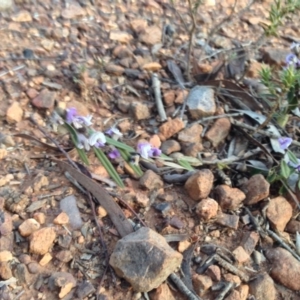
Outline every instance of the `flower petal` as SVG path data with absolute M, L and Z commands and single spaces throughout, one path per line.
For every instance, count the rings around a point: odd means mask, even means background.
M 152 148 L 150 143 L 144 142 L 146 143 L 139 143 L 137 146 L 137 150 L 140 155 L 144 158 L 147 159 L 149 158 L 149 153 L 151 156 L 151 148 Z
M 98 146 L 100 145 L 98 144 L 102 144 L 102 146 L 106 143 L 106 139 L 104 134 L 101 132 L 93 132 L 91 136 L 89 138 L 89 143 L 91 146 L 95 146 L 97 142 L 98 143 L 97 147 Z
M 286 150 L 291 144 L 293 140 L 291 139 L 293 138 L 287 137 L 281 137 L 278 139 L 279 145 L 280 143 L 280 147 L 282 150 Z
M 91 126 L 92 124 L 91 119 L 92 121 L 92 115 L 89 115 L 85 117 L 81 116 L 76 117 L 77 121 L 87 126 Z
M 108 153 L 108 155 L 111 159 L 115 159 L 120 157 L 121 156 L 119 151 L 116 149 L 112 150 L 112 151 Z
M 71 123 L 72 123 L 74 118 L 77 116 L 77 112 L 76 108 L 72 107 L 68 109 L 66 109 L 66 122 L 70 124 Z

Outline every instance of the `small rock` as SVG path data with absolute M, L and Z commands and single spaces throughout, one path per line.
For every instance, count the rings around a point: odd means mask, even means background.
M 231 127 L 231 123 L 229 119 L 227 118 L 219 118 L 221 119 L 217 119 L 212 126 L 208 131 L 205 136 L 208 140 L 212 143 L 213 147 L 217 147 L 220 143 L 224 142 L 230 131 Z
M 151 117 L 151 113 L 149 108 L 146 104 L 138 102 L 132 102 L 130 106 L 130 110 L 136 120 L 142 120 L 147 119 Z
M 105 67 L 106 72 L 109 74 L 117 76 L 121 76 L 124 72 L 124 68 L 120 66 L 113 64 L 109 63 L 111 64 L 107 64 Z
M 191 126 L 187 128 L 186 128 L 179 132 L 178 137 L 178 141 L 182 143 L 199 143 L 201 140 L 201 134 L 203 130 L 203 127 L 199 124 L 195 124 Z
M 76 281 L 73 276 L 72 274 L 65 272 L 54 272 L 49 279 L 48 284 L 50 290 L 53 291 L 57 289 L 58 287 L 60 290 L 59 295 L 58 295 L 60 299 L 65 297 L 71 290 L 72 288 L 76 286 Z
M 39 192 L 42 188 L 43 187 L 48 186 L 49 184 L 48 178 L 42 174 L 40 173 L 34 178 L 33 187 L 34 192 Z
M 6 157 L 8 153 L 6 149 L 0 149 L 0 160 L 1 160 Z
M 23 110 L 20 106 L 18 102 L 14 101 L 8 108 L 6 114 L 6 121 L 10 124 L 16 123 L 21 121 L 22 119 L 23 114 Z
M 183 148 L 183 151 L 186 156 L 197 157 L 198 157 L 198 153 L 203 150 L 203 145 L 200 143 L 188 143 L 190 144 L 186 144 Z
M 56 255 L 56 258 L 61 261 L 65 263 L 67 263 L 72 260 L 73 256 L 71 251 L 69 250 L 63 250 L 59 251 Z
M 221 279 L 221 272 L 220 268 L 216 265 L 213 265 L 209 266 L 206 272 L 207 275 L 214 281 L 219 282 Z
M 296 232 L 300 232 L 300 221 L 298 221 L 293 219 L 291 220 L 290 220 L 286 226 L 285 231 L 289 232 L 290 233 L 295 234 Z
M 131 57 L 133 56 L 133 54 L 132 52 L 127 46 L 123 45 L 117 45 L 114 49 L 112 53 L 113 55 L 114 56 L 120 59 Z
M 284 231 L 285 227 L 290 220 L 292 216 L 293 210 L 291 205 L 284 197 L 280 196 L 271 200 L 267 208 L 266 213 L 267 217 L 274 228 L 279 231 Z
M 177 104 L 183 104 L 186 97 L 187 97 L 188 93 L 188 91 L 186 90 L 179 90 L 177 93 L 176 97 L 174 102 Z
M 146 188 L 149 190 L 159 189 L 163 187 L 163 182 L 160 176 L 155 173 L 155 172 L 151 170 L 147 170 L 140 179 L 139 183 L 140 183 L 141 186 Z
M 178 244 L 178 252 L 182 253 L 186 250 L 188 249 L 191 244 L 190 242 L 186 240 L 187 241 L 180 241 Z
M 35 89 L 33 88 L 29 88 L 26 92 L 27 96 L 31 99 L 33 99 L 38 96 L 39 92 Z
M 84 299 L 88 297 L 88 296 L 96 291 L 92 283 L 86 280 L 81 283 L 80 284 L 77 289 L 76 293 L 79 299 Z M 101 300 L 101 295 L 100 298 Z
M 151 136 L 149 140 L 149 142 L 153 147 L 160 148 L 161 146 L 161 142 L 159 137 L 156 133 L 155 135 Z
M 31 104 L 38 108 L 48 109 L 52 109 L 54 106 L 54 105 L 56 98 L 56 92 L 52 92 L 47 89 L 43 89 L 39 94 L 38 96 L 33 99 L 32 98 Z
M 198 294 L 196 295 L 202 296 L 213 284 L 212 280 L 209 276 L 205 275 L 195 274 L 192 276 L 192 280 L 195 292 Z
M 32 17 L 29 11 L 25 10 L 20 10 L 19 12 L 11 16 L 12 21 L 17 22 L 30 22 L 32 21 Z
M 245 204 L 250 205 L 255 204 L 269 196 L 269 192 L 270 184 L 265 180 L 264 176 L 260 174 L 256 174 L 251 177 L 248 181 L 243 189 L 246 195 Z
M 58 240 L 58 245 L 63 248 L 67 249 L 69 248 L 72 241 L 72 237 L 70 235 L 66 234 L 61 234 L 63 235 L 59 235 Z
M 109 38 L 112 40 L 117 41 L 121 43 L 127 44 L 128 43 L 133 39 L 133 36 L 130 34 L 124 31 L 111 31 L 110 34 Z
M 270 274 L 273 279 L 281 284 L 286 287 L 293 290 L 298 291 L 300 290 L 300 262 L 295 258 L 286 250 L 282 248 L 278 247 L 274 249 L 272 247 L 266 251 L 265 254 L 267 258 L 272 264 Z
M 40 265 L 36 262 L 32 262 L 27 265 L 27 266 L 29 273 L 34 274 L 35 274 L 39 273 L 41 268 L 40 269 Z
M 20 254 L 18 258 L 20 262 L 26 265 L 30 263 L 31 261 L 31 256 L 27 254 Z
M 46 253 L 39 262 L 40 265 L 42 266 L 46 266 L 52 259 L 52 257 L 50 253 Z
M 1 208 L 0 210 L 0 236 L 7 236 L 12 233 L 13 228 L 12 219 L 10 214 L 6 212 L 4 212 Z
M 248 254 L 249 255 L 251 255 L 255 249 L 256 246 L 258 242 L 260 237 L 258 233 L 254 231 L 248 231 L 250 232 L 245 232 L 242 239 L 241 245 L 243 248 Z
M 177 216 L 173 216 L 168 222 L 169 225 L 177 229 L 181 229 L 185 227 L 185 223 Z
M 177 118 L 175 119 L 170 119 L 162 125 L 161 125 L 159 129 L 161 141 L 162 139 L 163 141 L 170 138 L 171 137 L 175 134 L 177 133 L 184 128 L 184 123 L 181 119 Z
M 1 176 L 0 179 L 0 187 L 4 186 L 8 183 L 14 178 L 12 174 L 8 174 L 5 176 Z
M 236 259 L 238 263 L 242 264 L 249 260 L 250 256 L 249 255 L 242 246 L 238 246 L 233 252 L 233 254 Z
M 81 215 L 77 206 L 77 204 L 75 196 L 71 195 L 65 198 L 60 201 L 60 209 L 66 213 L 69 217 L 69 221 L 73 229 L 77 229 L 81 228 L 82 224 L 82 222 Z
M 172 90 L 167 90 L 169 91 L 164 91 L 163 94 L 163 100 L 166 106 L 169 107 L 173 105 L 175 100 L 175 92 Z
M 40 224 L 41 224 L 41 225 L 45 223 L 46 218 L 44 213 L 40 212 L 34 213 L 34 216 L 33 216 L 36 221 Z
M 31 218 L 26 220 L 19 226 L 19 228 L 18 229 L 21 235 L 21 236 L 25 237 L 30 236 L 33 232 L 37 231 L 40 227 L 40 225 L 35 219 Z
M 132 286 L 135 291 L 140 292 L 147 292 L 159 286 L 173 272 L 180 266 L 182 259 L 182 255 L 171 248 L 163 237 L 149 228 L 143 227 L 138 230 L 124 237 L 118 241 L 109 261 L 110 264 L 114 269 L 118 276 L 125 278 Z
M 7 280 L 13 276 L 12 273 L 10 265 L 10 263 L 6 262 L 0 262 L 0 278 L 3 280 Z M 1 4 L 0 6 L 1 8 Z
M 207 221 L 215 217 L 217 217 L 216 216 L 218 212 L 218 204 L 215 200 L 210 198 L 207 198 L 202 200 L 197 204 L 196 208 L 196 212 L 199 216 L 201 218 Z
M 0 263 L 5 262 L 7 262 L 13 259 L 13 256 L 11 252 L 6 250 L 2 250 L 4 251 L 0 251 Z
M 260 78 L 260 72 L 263 67 L 263 64 L 255 60 L 251 60 L 251 62 L 249 68 L 247 70 L 246 76 L 252 78 Z
M 149 295 L 151 300 L 176 300 L 174 296 L 173 296 L 169 287 L 167 283 L 163 283 L 156 289 L 150 292 Z
M 41 44 L 44 49 L 48 51 L 52 51 L 55 43 L 53 40 L 47 39 L 42 39 Z
M 222 213 L 217 215 L 216 222 L 217 223 L 223 226 L 237 230 L 238 227 L 239 217 L 235 215 L 231 215 Z
M 223 210 L 236 210 L 241 204 L 246 197 L 246 196 L 242 191 L 237 188 L 233 188 L 229 186 L 225 185 L 219 185 L 213 190 L 214 198 L 217 200 Z
M 138 191 L 137 191 L 135 196 L 137 204 L 141 207 L 148 207 L 150 203 L 150 199 L 149 198 L 145 193 Z
M 43 228 L 32 233 L 30 239 L 30 244 L 29 248 L 31 253 L 42 255 L 48 252 L 50 248 L 51 248 L 56 237 L 56 234 L 53 228 Z
M 0 12 L 3 11 L 9 10 L 9 9 L 13 7 L 13 1 L 11 0 L 1 0 L 0 3 Z
M 59 214 L 53 221 L 54 224 L 59 225 L 64 225 L 69 223 L 69 216 L 64 212 L 63 212 Z
M 250 281 L 249 286 L 249 290 L 251 295 L 252 294 L 255 298 L 256 299 L 262 299 L 275 300 L 276 298 L 276 291 L 275 287 L 274 282 L 270 276 L 266 273 L 262 274 L 259 274 L 254 280 Z
M 167 140 L 163 142 L 160 149 L 164 154 L 168 155 L 174 152 L 177 152 L 181 150 L 181 147 L 179 143 L 175 140 Z
M 264 62 L 272 66 L 274 66 L 281 67 L 286 65 L 286 59 L 287 55 L 291 53 L 290 50 L 285 49 L 271 48 L 267 48 L 263 49 L 263 59 L 262 57 L 263 62 Z
M 61 11 L 61 16 L 65 19 L 73 19 L 79 17 L 81 17 L 85 15 L 85 11 L 78 3 L 74 2 L 70 3 L 68 3 L 66 8 Z
M 98 206 L 96 211 L 98 216 L 101 218 L 103 218 L 107 216 L 107 212 L 102 206 Z
M 147 25 L 147 20 L 143 19 L 134 19 L 130 21 L 130 25 L 133 31 L 137 34 L 141 33 L 143 31 L 147 28 L 148 24 Z
M 196 172 L 191 176 L 188 179 L 185 184 L 185 188 L 192 199 L 197 201 L 198 200 L 203 199 L 207 197 L 211 191 L 213 184 L 214 177 L 212 172 L 208 169 L 203 169 L 201 170 Z
M 240 285 L 241 281 L 240 277 L 236 275 L 234 275 L 230 273 L 227 273 L 223 275 L 223 276 L 225 280 L 225 281 L 230 282 L 232 282 L 236 284 L 237 286 Z
M 156 62 L 150 62 L 145 64 L 141 67 L 141 68 L 146 71 L 152 71 L 154 72 L 160 70 L 162 68 L 161 64 L 160 64 Z
M 214 91 L 212 88 L 203 86 L 195 86 L 195 87 L 191 89 L 188 96 L 187 97 L 187 106 L 190 114 L 193 119 L 199 119 L 203 117 L 215 115 L 214 114 L 216 111 L 216 106 L 214 97 Z
M 145 29 L 139 36 L 139 40 L 147 45 L 152 46 L 161 42 L 162 32 L 160 28 L 154 25 L 146 28 Z

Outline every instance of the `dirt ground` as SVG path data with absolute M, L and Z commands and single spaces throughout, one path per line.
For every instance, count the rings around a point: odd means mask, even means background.
M 188 9 L 188 1 L 147 0 L 143 1 L 84 0 L 76 1 L 38 1 L 16 0 L 11 10 L 0 12 L 0 124 L 1 128 L 0 137 L 0 207 L 3 220 L 11 219 L 12 227 L 0 232 L 0 251 L 6 251 L 0 266 L 0 283 L 15 278 L 6 288 L 0 288 L 0 299 L 146 299 L 147 295 L 135 292 L 125 280 L 118 277 L 107 265 L 106 255 L 89 201 L 65 176 L 61 169 L 49 156 L 64 160 L 64 155 L 36 141 L 53 145 L 30 119 L 32 115 L 38 124 L 65 149 L 71 149 L 72 144 L 65 129 L 55 125 L 52 116 L 54 111 L 61 111 L 75 106 L 81 115 L 93 114 L 93 125 L 96 130 L 104 131 L 116 124 L 123 134 L 123 142 L 135 148 L 139 139 L 148 140 L 159 133 L 160 122 L 151 86 L 151 76 L 154 71 L 161 78 L 161 88 L 167 115 L 170 119 L 182 104 L 180 88 L 167 68 L 167 61 L 172 59 L 182 70 L 186 69 L 189 37 L 192 22 Z M 203 260 L 210 255 L 201 253 L 202 245 L 211 243 L 230 253 L 239 246 L 246 234 L 255 231 L 250 222 L 242 222 L 247 216 L 242 205 L 229 213 L 240 218 L 237 229 L 223 226 L 213 220 L 202 221 L 195 211 L 196 203 L 189 195 L 183 184 L 166 183 L 160 190 L 142 188 L 138 178 L 134 178 L 119 164 L 115 165 L 127 187 L 123 190 L 99 182 L 108 192 L 115 193 L 133 208 L 138 215 L 148 226 L 162 235 L 176 235 L 184 238 L 185 242 L 169 242 L 173 248 L 182 252 L 190 245 L 194 245 L 191 261 L 191 272 L 194 277 L 199 264 L 197 257 Z M 200 46 L 210 38 L 211 51 L 233 48 L 232 40 L 240 41 L 247 53 L 249 68 L 245 78 L 258 79 L 258 71 L 262 64 L 263 50 L 268 48 L 289 50 L 291 38 L 299 38 L 299 19 L 296 15 L 284 20 L 277 37 L 268 38 L 257 48 L 254 44 L 263 32 L 262 25 L 265 21 L 272 1 L 256 1 L 247 8 L 247 0 L 238 1 L 233 10 L 234 1 L 208 1 L 197 9 L 191 74 L 211 71 L 223 57 L 213 57 Z M 35 229 L 30 228 L 28 234 L 20 231 L 19 226 L 29 219 L 36 219 L 39 228 L 54 228 L 55 234 L 53 245 L 49 251 L 37 253 L 31 250 L 30 242 Z M 60 201 L 70 195 L 75 195 L 83 226 L 75 230 L 69 225 L 55 219 L 61 214 Z M 109 217 L 96 205 L 97 218 L 101 226 L 108 254 L 112 253 L 117 242 L 120 238 Z M 241 268 L 252 278 L 271 270 L 272 261 L 255 262 L 252 256 Z M 217 148 L 203 139 L 203 152 L 222 158 L 231 140 L 237 132 L 232 130 L 227 138 Z M 175 299 L 188 299 L 170 283 L 161 293 L 154 291 L 149 293 L 150 299 L 171 299 L 170 291 Z M 300 299 L 299 293 L 275 282 L 276 299 Z M 107 172 L 94 155 L 90 153 L 88 170 L 92 173 L 109 179 Z M 241 182 L 252 175 L 249 171 L 237 171 L 233 166 L 227 174 L 235 186 L 241 186 Z M 74 283 L 66 295 L 62 292 L 66 285 L 55 282 L 51 286 L 52 275 L 57 272 L 64 272 L 63 279 Z M 235 282 L 237 292 L 241 286 L 249 284 L 237 276 L 225 277 L 231 273 L 220 266 L 222 280 Z M 260 238 L 254 249 L 261 253 L 268 247 L 278 246 L 270 238 L 268 242 Z M 121 207 L 126 217 L 141 225 L 127 206 L 114 197 Z M 216 299 L 220 290 L 210 290 L 200 295 L 202 300 Z M 255 299 L 248 290 L 246 296 L 228 294 L 221 299 Z M 205 166 L 215 172 L 214 187 L 221 184 L 223 179 L 216 174 L 216 165 Z M 166 203 L 171 207 L 166 216 L 156 205 Z M 218 99 L 217 106 L 222 113 L 229 104 Z M 262 206 L 258 205 L 250 208 L 254 216 L 260 215 Z M 278 197 L 278 186 L 272 187 L 270 197 Z M 212 35 L 212 30 L 229 16 L 228 20 Z M 76 161 L 81 161 L 72 149 L 68 154 Z M 183 119 L 190 125 L 193 121 L 186 112 Z M 143 103 L 135 110 L 131 111 L 131 103 Z M 295 235 L 284 232 L 286 238 L 294 240 Z M 187 92 L 196 84 L 193 77 Z M 297 208 L 293 205 L 293 216 L 297 216 Z M 47 261 L 43 266 L 42 257 Z M 147 199 L 146 206 L 142 199 Z M 207 290 L 202 285 L 200 290 Z

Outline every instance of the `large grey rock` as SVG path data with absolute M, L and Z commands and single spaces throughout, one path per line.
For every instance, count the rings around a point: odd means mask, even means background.
M 162 236 L 149 228 L 143 227 L 137 231 L 126 236 L 118 241 L 110 259 L 110 264 L 114 269 L 117 275 L 127 280 L 132 286 L 135 291 L 140 292 L 147 292 L 159 286 L 173 272 L 180 266 L 182 259 L 182 255 L 170 247 Z
M 216 110 L 216 106 L 214 96 L 214 91 L 212 88 L 203 86 L 195 86 L 194 88 L 190 90 L 189 94 L 187 97 L 187 106 L 192 118 L 197 119 L 201 118 L 202 117 L 210 116 L 214 114 Z
M 271 300 L 275 300 L 276 298 L 276 291 L 275 287 L 274 282 L 270 276 L 266 273 L 259 275 L 255 280 L 251 281 L 249 285 L 250 289 L 250 294 L 251 294 L 258 300 L 267 300 L 265 299 Z

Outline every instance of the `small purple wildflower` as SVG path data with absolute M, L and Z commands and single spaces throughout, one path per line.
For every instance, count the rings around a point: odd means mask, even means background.
M 105 135 L 101 132 L 94 132 L 90 135 L 89 140 L 89 144 L 92 146 L 99 147 L 103 147 L 106 142 L 106 140 Z
M 77 111 L 76 108 L 72 107 L 68 109 L 66 109 L 66 122 L 70 124 L 72 123 L 74 119 L 77 115 Z
M 287 137 L 281 137 L 278 139 L 279 145 L 280 143 L 280 147 L 282 150 L 286 150 L 291 144 L 293 140 L 291 139 L 293 138 Z
M 120 152 L 116 149 L 113 149 L 112 151 L 108 153 L 108 157 L 112 159 L 116 159 L 120 157 L 121 156 Z
M 72 124 L 73 124 L 76 129 L 78 129 L 83 127 L 83 125 L 88 127 L 93 124 L 92 123 L 91 120 L 92 120 L 92 116 L 91 115 L 85 116 L 87 117 L 82 116 L 78 116 L 78 114 L 76 108 L 73 107 L 66 110 L 66 119 L 67 123 Z
M 85 148 L 84 149 L 87 151 L 91 150 L 90 149 L 89 139 L 84 135 L 80 133 L 77 134 L 78 141 L 77 148 L 81 149 Z
M 161 150 L 157 148 L 152 146 L 150 143 L 146 142 L 142 142 L 137 145 L 137 150 L 138 152 L 143 158 L 148 159 L 150 157 L 156 157 L 161 155 Z
M 300 66 L 300 62 L 298 58 L 295 54 L 291 53 L 292 54 L 288 54 L 286 57 L 286 63 L 289 67 L 291 65 L 295 67 L 299 67 Z
M 111 137 L 116 140 L 118 140 L 118 138 L 123 136 L 123 135 L 116 127 L 112 127 L 105 132 L 105 133 Z

